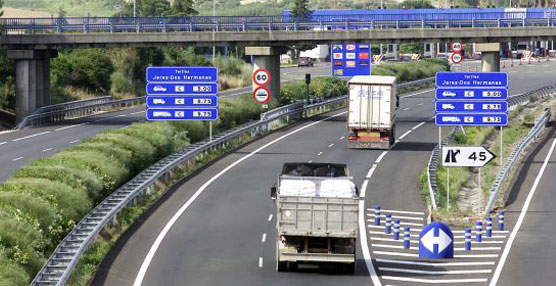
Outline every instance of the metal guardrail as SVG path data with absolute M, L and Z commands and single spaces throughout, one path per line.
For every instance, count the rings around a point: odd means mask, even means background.
M 232 31 L 237 32 L 259 30 L 312 30 L 343 29 L 348 30 L 393 28 L 397 29 L 412 28 L 439 28 L 437 29 L 472 27 L 498 27 L 553 26 L 556 22 L 555 13 L 550 11 L 528 12 L 473 12 L 443 11 L 439 14 L 427 13 L 371 13 L 363 14 L 313 15 L 307 18 L 297 18 L 287 15 L 250 16 L 246 15 L 234 16 L 196 16 L 174 17 L 62 17 L 42 18 L 0 18 L 0 26 L 4 27 L 3 31 L 8 34 L 17 33 L 35 34 L 90 33 L 107 33 L 130 32 L 139 33 L 185 31 Z
M 172 171 L 191 160 L 195 160 L 211 150 L 227 146 L 227 143 L 243 136 L 256 136 L 270 130 L 274 124 L 284 120 L 290 121 L 300 118 L 305 114 L 318 110 L 329 110 L 346 105 L 347 95 L 321 102 L 299 107 L 298 103 L 283 108 L 278 112 L 271 111 L 270 114 L 263 114 L 260 121 L 247 123 L 216 135 L 212 141 L 205 140 L 191 145 L 180 151 L 164 158 L 146 169 L 115 191 L 88 213 L 64 239 L 58 246 L 32 282 L 32 285 L 63 285 L 70 276 L 71 272 L 86 249 L 94 240 L 99 233 L 112 222 L 123 208 L 138 201 L 142 195 L 146 194 L 155 182 L 161 179 L 167 179 Z M 289 107 L 292 110 L 286 111 Z
M 102 103 L 108 102 L 113 100 L 112 96 L 104 96 L 100 97 L 95 97 L 95 98 L 79 100 L 51 105 L 41 107 L 35 110 L 32 114 L 37 114 L 49 112 L 58 111 L 75 108 L 78 107 L 82 107 Z
M 96 114 L 100 112 L 137 105 L 145 103 L 145 97 L 140 97 L 128 99 L 116 100 L 107 100 L 108 98 L 104 97 L 97 100 L 92 100 L 66 103 L 59 106 L 51 106 L 45 107 L 47 111 L 35 114 L 32 114 L 24 118 L 15 128 L 20 129 L 30 126 L 36 126 L 54 123 L 70 119 Z
M 439 145 L 436 145 L 431 153 L 431 155 L 427 167 L 427 173 L 429 193 L 431 194 L 431 200 L 435 209 L 437 205 L 437 192 L 438 194 L 437 176 L 436 176 L 440 153 Z M 556 96 L 556 85 L 550 85 L 531 91 L 516 95 L 510 97 L 508 101 L 511 109 L 514 109 L 518 106 L 528 102 L 534 97 L 538 97 L 539 100 L 549 96 Z M 492 192 L 495 192 L 494 198 L 496 197 L 500 187 L 508 174 L 505 174 L 498 187 L 496 181 L 491 192 L 491 196 L 493 196 Z M 452 140 L 455 130 L 455 128 L 451 135 L 442 140 L 442 147 L 447 142 Z M 485 215 L 490 212 L 492 206 L 485 208 Z M 500 173 L 506 168 L 507 163 L 506 163 Z M 519 152 L 523 151 L 523 147 Z M 511 169 L 514 163 L 509 168 Z M 495 186 L 497 190 L 494 190 Z M 491 204 L 490 200 L 488 204 Z M 486 210 L 490 210 L 487 213 Z
M 493 185 L 491 188 L 489 200 L 486 206 L 484 211 L 484 215 L 488 215 L 492 210 L 493 206 L 504 183 L 511 173 L 514 166 L 517 162 L 522 152 L 528 147 L 541 135 L 545 128 L 550 118 L 550 111 L 546 110 L 540 118 L 536 122 L 533 127 L 525 138 L 518 144 L 505 163 L 498 173 Z
M 427 78 L 414 81 L 398 84 L 397 85 L 397 89 L 409 86 L 424 84 L 432 82 L 435 82 L 435 77 L 431 77 Z

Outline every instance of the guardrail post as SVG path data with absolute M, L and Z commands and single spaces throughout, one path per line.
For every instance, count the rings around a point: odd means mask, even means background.
M 499 211 L 498 226 L 498 230 L 504 230 L 504 218 L 505 212 L 506 211 L 503 210 Z
M 385 233 L 387 234 L 391 234 L 391 220 L 392 215 L 389 213 L 386 214 L 385 225 Z
M 423 30 L 425 27 L 425 21 L 423 18 L 421 21 L 421 26 Z
M 470 228 L 466 228 L 465 231 L 465 249 L 466 251 L 470 251 L 471 249 L 471 230 Z
M 244 20 L 242 23 L 242 29 L 244 33 L 246 29 L 246 24 Z
M 497 27 L 500 28 L 501 26 L 501 21 L 499 17 L 497 20 Z
M 399 20 L 396 20 L 396 29 L 399 29 Z
M 162 32 L 165 33 L 167 32 L 167 22 L 166 18 L 163 18 L 163 28 Z
M 56 33 L 60 34 L 62 31 L 61 23 L 61 21 L 62 23 L 61 18 L 57 18 L 56 23 Z
M 471 24 L 472 22 L 472 28 L 476 27 L 475 26 L 475 18 L 472 18 Z
M 136 23 L 136 33 L 140 33 L 141 27 L 141 25 L 140 21 L 137 20 L 140 18 L 134 18 L 134 19 Z
M 380 226 L 380 205 L 378 205 L 375 207 L 374 216 L 374 224 L 378 226 L 379 224 Z
M 268 30 L 271 31 L 272 31 L 272 24 L 271 20 L 268 24 Z
M 476 242 L 482 242 L 482 221 L 477 221 L 476 224 Z
M 525 27 L 526 25 L 526 20 L 524 17 L 522 21 L 522 26 Z
M 394 226 L 393 239 L 395 240 L 399 240 L 400 224 L 400 220 L 398 219 L 397 218 L 394 222 Z
M 110 33 L 112 34 L 114 31 L 114 26 L 112 21 L 110 21 Z
M 405 227 L 404 230 L 404 249 L 410 249 L 410 227 Z

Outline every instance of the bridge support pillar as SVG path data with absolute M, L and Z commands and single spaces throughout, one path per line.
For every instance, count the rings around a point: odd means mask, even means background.
M 15 76 L 16 98 L 16 123 L 22 122 L 23 118 L 30 114 L 37 108 L 51 104 L 50 87 L 50 59 L 57 56 L 57 50 L 8 50 L 8 57 L 15 60 Z
M 267 87 L 270 91 L 271 97 L 275 98 L 279 101 L 280 89 L 280 55 L 286 52 L 286 47 L 245 47 L 245 55 L 249 56 L 253 56 L 253 73 L 257 70 L 261 68 L 268 70 L 270 74 L 270 81 Z M 257 86 L 253 83 L 253 92 Z
M 399 52 L 398 48 L 398 44 L 393 44 L 392 47 L 393 56 L 396 61 L 400 60 Z
M 482 72 L 500 72 L 500 50 L 501 46 L 500 43 L 476 43 L 476 51 L 481 53 L 481 60 Z
M 430 46 L 430 54 L 431 58 L 436 58 L 437 52 L 437 43 L 431 43 Z

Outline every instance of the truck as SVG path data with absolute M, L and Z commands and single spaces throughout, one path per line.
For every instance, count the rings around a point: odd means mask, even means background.
M 395 142 L 395 127 L 396 111 L 399 106 L 399 100 L 396 94 L 396 78 L 392 76 L 354 76 L 348 83 L 348 117 L 347 121 L 348 137 L 348 148 L 371 149 L 389 149 Z
M 345 164 L 329 163 L 285 163 L 278 178 L 278 183 L 271 188 L 271 198 L 275 201 L 277 222 L 276 227 L 276 268 L 279 272 L 296 270 L 299 264 L 311 264 L 334 263 L 342 273 L 355 274 L 359 210 L 359 199 L 358 190 Z

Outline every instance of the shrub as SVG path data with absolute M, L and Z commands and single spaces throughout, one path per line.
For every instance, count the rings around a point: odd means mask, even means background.
M 26 270 L 20 264 L 15 262 L 8 258 L 4 250 L 0 249 L 0 277 L 3 279 L 0 279 L 0 286 L 24 286 L 28 285 L 31 277 Z
M 123 134 L 146 141 L 156 149 L 156 153 L 154 155 L 158 158 L 163 157 L 171 153 L 174 149 L 174 143 L 173 136 L 174 130 L 172 130 L 171 126 L 158 121 L 157 123 L 145 124 L 133 124 L 125 128 L 113 130 L 113 133 L 118 134 Z
M 65 53 L 60 53 L 59 57 L 52 60 L 52 73 L 57 79 L 62 86 L 69 85 L 76 87 L 82 88 L 90 92 L 106 92 L 110 90 L 111 84 L 111 76 L 114 71 L 114 67 L 110 58 L 103 49 L 86 49 L 84 50 L 76 50 Z
M 92 150 L 100 152 L 104 154 L 110 158 L 116 160 L 121 163 L 127 168 L 133 168 L 134 164 L 131 151 L 123 148 L 119 146 L 114 145 L 109 142 L 84 142 L 86 143 L 81 143 L 70 149 L 72 150 L 79 151 L 87 151 Z

